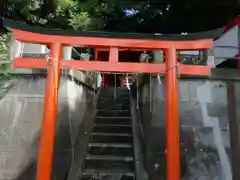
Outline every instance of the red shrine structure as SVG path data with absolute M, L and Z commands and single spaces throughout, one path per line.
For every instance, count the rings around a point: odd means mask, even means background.
M 58 92 L 61 69 L 74 69 L 90 71 L 98 71 L 104 73 L 110 72 L 139 73 L 144 73 L 161 74 L 165 76 L 166 121 L 167 163 L 167 180 L 180 180 L 180 152 L 179 121 L 178 110 L 179 112 L 178 97 L 178 74 L 185 75 L 197 75 L 208 76 L 212 68 L 208 66 L 192 65 L 185 65 L 178 62 L 176 52 L 178 50 L 202 50 L 211 48 L 213 41 L 211 38 L 191 38 L 187 40 L 185 36 L 181 39 L 174 38 L 164 38 L 158 35 L 154 35 L 144 36 L 140 34 L 135 36 L 134 35 L 94 32 L 75 32 L 71 33 L 51 30 L 44 30 L 37 28 L 26 28 L 12 21 L 8 26 L 12 27 L 12 33 L 17 41 L 36 43 L 50 45 L 51 57 L 40 59 L 16 57 L 13 63 L 13 68 L 47 68 L 47 77 L 43 118 L 42 123 L 42 130 L 38 157 L 37 176 L 36 180 L 50 180 L 52 164 L 54 140 L 56 121 L 58 98 Z M 109 57 L 108 61 L 99 61 L 98 56 L 96 56 L 94 61 L 86 61 L 64 60 L 61 54 L 64 45 L 84 45 L 95 49 L 96 53 L 102 49 L 109 50 Z M 160 64 L 156 64 L 131 62 L 120 62 L 119 56 L 119 52 L 125 48 L 137 50 L 163 50 L 165 55 L 164 63 Z

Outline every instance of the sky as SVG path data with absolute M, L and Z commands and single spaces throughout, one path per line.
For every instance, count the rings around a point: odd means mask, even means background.
M 125 9 L 125 12 L 127 16 L 132 16 L 138 13 L 139 11 L 138 10 L 130 9 Z

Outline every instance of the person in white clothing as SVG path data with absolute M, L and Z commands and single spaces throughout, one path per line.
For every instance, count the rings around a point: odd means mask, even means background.
M 130 86 L 128 76 L 127 74 L 126 79 L 126 86 L 128 90 L 130 90 Z
M 100 72 L 98 72 L 97 77 L 97 88 L 100 88 L 102 84 L 102 76 Z

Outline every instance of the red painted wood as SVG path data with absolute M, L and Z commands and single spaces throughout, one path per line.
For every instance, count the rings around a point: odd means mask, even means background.
M 224 33 L 226 33 L 233 28 L 233 27 L 238 26 L 240 25 L 240 15 L 238 16 L 229 24 L 225 27 Z
M 237 67 L 239 71 L 240 69 L 240 53 L 239 53 L 235 56 L 237 61 Z M 239 17 L 240 17 L 240 16 L 239 15 Z
M 75 69 L 92 71 L 111 72 L 123 72 L 142 73 L 148 73 L 146 72 L 153 73 L 164 73 L 165 71 L 165 64 L 155 64 L 139 63 L 135 63 L 121 62 L 113 63 L 97 61 L 62 61 L 62 68 L 67 69 Z
M 92 71 L 90 70 L 105 72 L 111 71 L 112 72 L 127 72 L 142 73 L 146 72 L 151 73 L 159 73 L 163 74 L 165 71 L 165 64 L 157 64 L 137 63 L 133 63 L 121 62 L 115 63 L 110 66 L 108 62 L 94 61 L 85 61 L 67 60 L 63 60 L 61 64 L 61 68 L 64 69 L 72 69 L 87 70 Z M 14 69 L 15 68 L 45 68 L 47 67 L 47 63 L 46 59 L 23 58 L 16 58 L 13 64 Z M 178 73 L 179 73 L 183 75 L 200 75 L 207 76 L 209 75 L 211 71 L 211 67 L 207 66 L 191 65 L 186 65 L 180 64 L 178 65 L 179 69 Z
M 179 64 L 179 73 L 182 75 L 199 75 L 206 76 L 210 75 L 211 69 L 212 68 L 208 66 L 192 65 L 187 65 Z
M 50 44 L 53 42 L 58 42 L 65 45 L 86 45 L 92 47 L 115 47 L 122 48 L 147 49 L 153 50 L 156 49 L 166 49 L 174 47 L 175 48 L 179 50 L 185 50 L 204 49 L 211 48 L 212 46 L 212 40 L 210 39 L 205 40 L 185 41 L 178 41 L 156 40 L 151 40 L 129 39 L 105 38 L 89 37 L 69 36 L 65 36 L 47 35 L 34 33 L 13 29 L 14 37 L 15 35 L 16 40 L 23 41 L 25 41 L 35 43 Z
M 114 63 L 114 62 L 118 62 L 119 54 L 118 48 L 114 47 L 111 47 L 110 49 L 109 58 L 109 62 Z
M 167 69 L 165 77 L 166 81 L 165 87 L 166 91 L 166 96 L 165 94 L 166 102 L 166 138 L 167 156 L 166 160 L 167 164 L 167 180 L 180 180 L 180 168 L 181 170 L 180 163 L 180 144 L 179 121 L 179 117 L 178 90 L 178 85 L 177 66 L 177 62 L 176 49 L 172 48 L 167 50 L 166 51 L 166 55 L 167 61 L 166 63 Z
M 51 176 L 52 164 L 54 144 L 55 135 L 56 121 L 57 113 L 58 95 L 58 91 L 60 76 L 60 64 L 61 44 L 59 43 L 54 43 L 51 47 L 51 56 L 54 57 L 49 60 L 48 69 L 48 74 L 47 78 L 45 95 L 44 108 L 43 118 L 42 122 L 41 137 L 40 141 L 37 165 L 37 174 L 36 179 L 39 180 L 51 180 Z
M 15 58 L 15 59 L 12 65 L 13 65 L 14 68 L 26 68 L 41 69 L 46 68 L 48 67 L 48 63 L 47 59 L 29 58 L 22 58 L 18 57 L 20 58 Z

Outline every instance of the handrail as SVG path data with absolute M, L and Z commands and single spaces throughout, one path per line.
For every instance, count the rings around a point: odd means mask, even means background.
M 74 80 L 72 81 L 79 85 L 82 85 L 87 88 L 91 90 L 92 91 L 97 92 L 97 90 L 83 82 L 83 81 L 78 80 L 78 79 L 70 74 L 68 74 L 68 79 Z
M 138 121 L 140 126 L 142 138 L 144 141 L 145 143 L 145 135 L 143 127 L 143 123 L 140 109 L 139 107 L 141 106 L 137 105 L 137 109 L 136 107 L 138 117 Z

